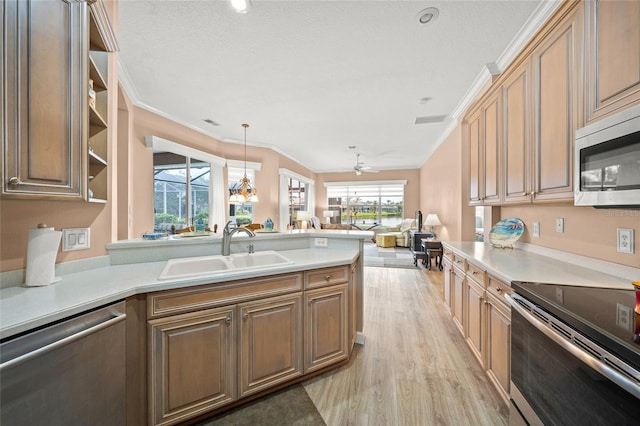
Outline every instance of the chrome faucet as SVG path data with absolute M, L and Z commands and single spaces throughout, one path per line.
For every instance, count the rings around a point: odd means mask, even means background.
M 228 221 L 225 226 L 223 230 L 222 255 L 225 256 L 230 256 L 230 247 L 231 239 L 232 235 L 238 232 L 243 232 L 247 233 L 251 237 L 255 237 L 255 233 L 247 228 L 237 227 L 230 230 L 229 227 L 232 222 Z

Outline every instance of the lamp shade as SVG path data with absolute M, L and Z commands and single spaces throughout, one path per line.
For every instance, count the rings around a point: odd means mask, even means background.
M 424 225 L 429 226 L 438 226 L 442 225 L 442 224 L 437 214 L 428 214 L 425 220 Z
M 311 212 L 307 211 L 298 211 L 297 214 L 296 219 L 302 221 L 307 221 L 311 219 Z

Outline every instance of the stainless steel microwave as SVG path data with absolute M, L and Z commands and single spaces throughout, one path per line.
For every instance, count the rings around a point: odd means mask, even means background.
M 590 206 L 606 208 L 640 208 L 640 105 L 628 109 L 584 127 L 576 131 L 574 181 L 574 205 L 579 206 Z

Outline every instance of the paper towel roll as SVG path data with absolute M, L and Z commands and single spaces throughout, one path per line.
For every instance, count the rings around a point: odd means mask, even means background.
M 62 232 L 56 231 L 51 227 L 39 227 L 34 229 L 29 229 L 27 255 L 26 279 L 25 286 L 43 286 L 51 284 L 55 281 L 55 262 L 61 238 Z

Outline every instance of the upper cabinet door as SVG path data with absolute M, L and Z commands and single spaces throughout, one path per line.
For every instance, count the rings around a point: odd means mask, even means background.
M 484 192 L 482 196 L 483 205 L 500 204 L 501 200 L 500 188 L 501 184 L 500 168 L 501 166 L 499 159 L 500 153 L 501 134 L 500 129 L 502 117 L 500 113 L 500 107 L 501 103 L 498 90 L 497 92 L 489 98 L 483 106 L 483 137 L 482 139 L 484 148 L 482 153 L 483 163 L 482 171 L 483 187 Z
M 573 146 L 575 130 L 578 124 L 577 115 L 577 57 L 579 57 L 579 8 L 574 10 L 555 27 L 533 53 L 532 58 L 533 65 L 534 147 L 534 201 L 573 200 Z
M 481 109 L 479 109 L 468 118 L 465 123 L 469 160 L 468 166 L 469 180 L 469 205 L 482 205 L 482 195 L 483 191 L 482 184 L 482 170 L 481 172 L 482 157 L 481 134 L 482 130 L 481 125 Z
M 7 120 L 2 120 L 3 144 L 3 171 L 2 194 L 3 198 L 49 198 L 82 200 L 84 196 L 83 176 L 85 167 L 83 144 L 86 137 L 86 95 L 87 67 L 87 3 L 58 0 L 21 0 L 2 2 L 5 36 L 2 43 L 3 70 L 2 107 Z
M 640 2 L 636 0 L 605 1 L 593 0 L 587 2 L 586 55 L 586 68 L 587 94 L 586 119 L 587 123 L 624 108 L 640 102 Z
M 531 198 L 531 189 L 530 166 L 531 158 L 530 151 L 531 141 L 530 126 L 531 122 L 530 95 L 530 62 L 526 60 L 504 83 L 502 88 L 504 147 L 503 161 L 504 175 L 504 203 L 511 203 L 529 202 Z

